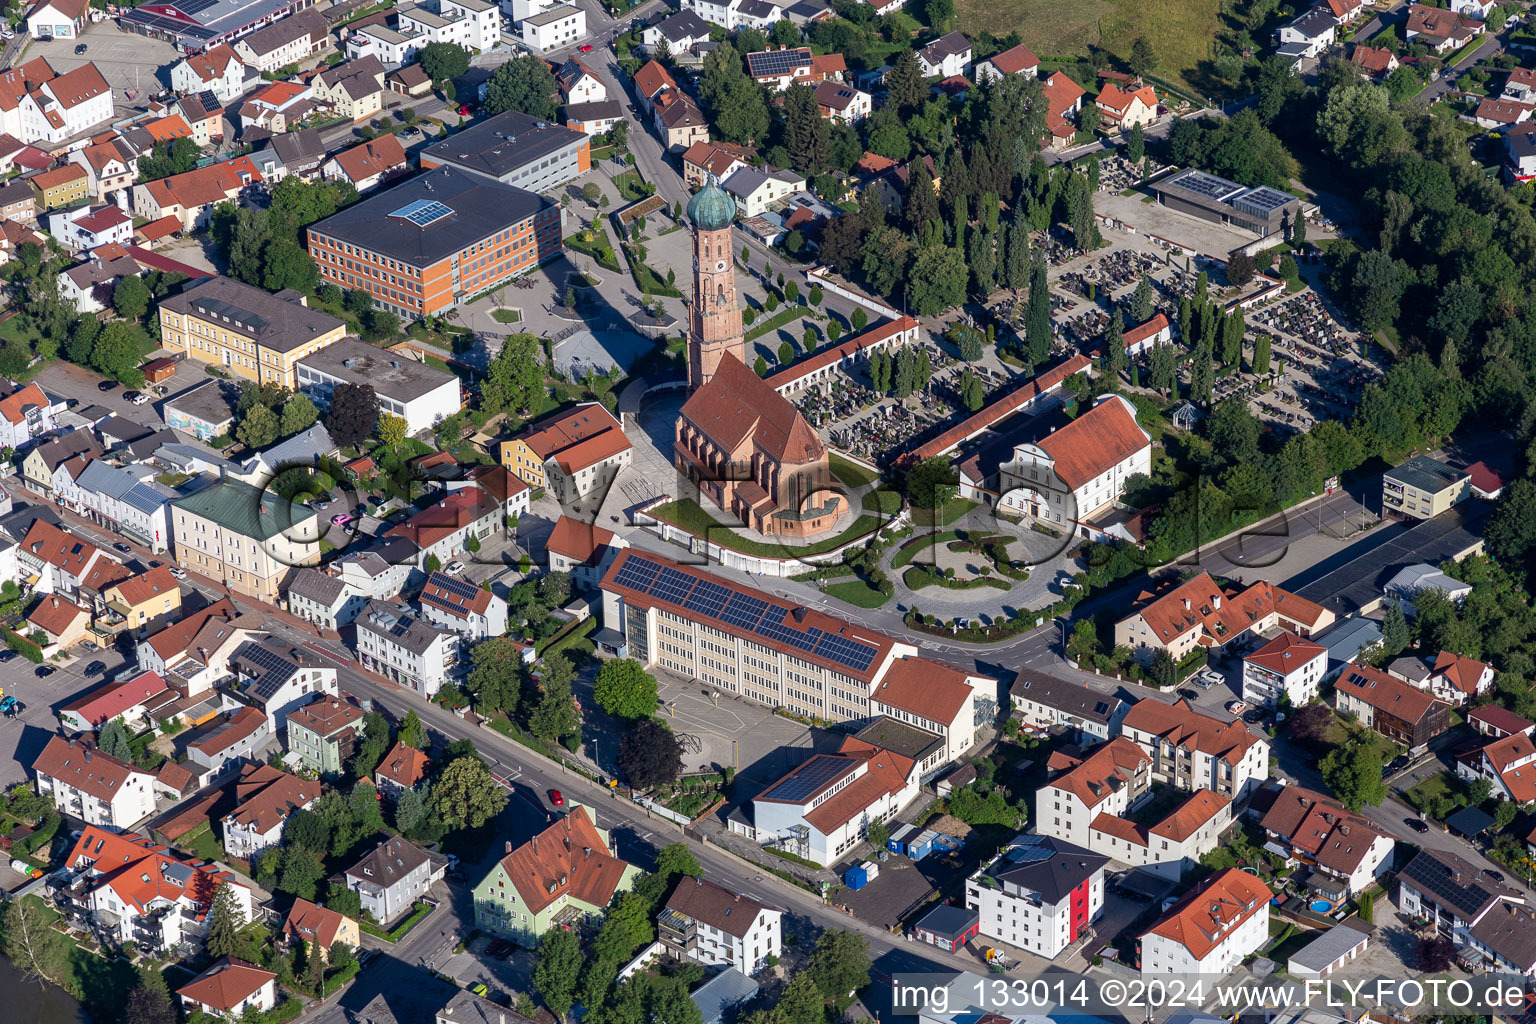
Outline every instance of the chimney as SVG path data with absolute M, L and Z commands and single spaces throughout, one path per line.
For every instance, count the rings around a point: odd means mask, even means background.
M 1186 597 L 1182 599 L 1182 602 L 1184 610 L 1189 611 L 1191 608 L 1191 603 L 1190 599 Z
M 510 854 L 513 848 L 511 841 L 506 841 L 504 844 L 504 850 L 505 854 Z
M 1222 597 L 1218 594 L 1212 597 L 1212 603 L 1213 609 L 1218 610 L 1221 608 Z
M 92 748 L 88 745 L 83 745 L 83 751 L 84 759 L 88 764 L 92 759 Z

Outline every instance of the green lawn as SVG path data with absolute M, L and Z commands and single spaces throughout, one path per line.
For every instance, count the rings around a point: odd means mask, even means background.
M 891 598 L 861 579 L 828 585 L 826 594 L 861 608 L 879 608 Z
M 182 837 L 178 844 L 199 859 L 226 862 L 226 855 L 213 830 L 211 824 L 206 824 Z
M 921 508 L 914 506 L 912 510 L 913 524 L 919 526 L 944 526 L 955 522 L 977 506 L 977 502 L 957 497 L 952 499 L 940 510 L 938 515 L 934 516 L 934 510 Z
M 1403 797 L 1409 804 L 1422 813 L 1424 808 L 1431 802 L 1442 796 L 1453 798 L 1459 790 L 1458 783 L 1444 772 L 1425 779 L 1410 789 L 1403 792 Z
M 865 511 L 888 517 L 896 514 L 901 508 L 902 497 L 897 491 L 883 489 L 876 489 L 865 494 L 862 498 L 862 506 Z
M 491 312 L 492 319 L 499 323 L 509 324 L 521 321 L 521 315 L 519 311 L 511 309 L 496 309 Z
M 866 486 L 879 478 L 877 473 L 855 463 L 836 452 L 829 454 L 829 467 L 832 475 L 841 481 L 851 490 Z

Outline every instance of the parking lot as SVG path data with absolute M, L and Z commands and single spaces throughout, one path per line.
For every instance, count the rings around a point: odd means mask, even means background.
M 715 765 L 734 765 L 738 771 L 737 796 L 740 800 L 743 782 L 753 791 L 777 780 L 815 751 L 836 742 L 836 736 L 773 713 L 770 709 L 726 692 L 719 693 L 717 706 L 713 690 L 697 680 L 685 681 L 658 670 L 659 694 L 662 704 L 660 713 L 672 728 L 685 739 L 684 771 Z
M 18 62 L 44 56 L 55 71 L 62 74 L 89 62 L 95 64 L 112 88 L 114 105 L 119 117 L 132 110 L 146 110 L 149 96 L 170 86 L 169 77 L 171 68 L 182 59 L 182 54 L 165 41 L 119 30 L 110 18 L 96 24 L 88 24 L 79 39 L 58 39 L 51 42 L 30 41 Z M 84 54 L 75 54 L 76 46 L 83 43 L 87 48 Z
M 58 708 L 105 681 L 131 675 L 132 663 L 117 650 L 99 651 L 91 650 L 65 663 L 50 662 L 51 674 L 41 678 L 37 674 L 40 667 L 18 656 L 0 665 L 0 685 L 6 696 L 14 696 L 26 706 L 19 716 L 0 719 L 0 789 L 28 780 L 27 771 L 52 735 L 59 731 Z M 88 678 L 84 674 L 85 667 L 100 660 L 106 668 Z

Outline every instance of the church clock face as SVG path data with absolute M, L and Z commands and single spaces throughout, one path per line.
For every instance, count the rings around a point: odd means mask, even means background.
M 726 268 L 726 263 L 723 259 L 716 262 L 715 268 L 716 272 L 724 272 Z

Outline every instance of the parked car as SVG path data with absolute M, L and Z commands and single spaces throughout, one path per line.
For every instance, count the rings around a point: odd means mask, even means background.
M 1247 706 L 1245 702 L 1241 701 L 1232 701 L 1225 706 L 1227 711 L 1235 715 L 1240 715 L 1247 710 Z
M 466 104 L 461 104 L 457 109 L 457 114 L 461 116 L 470 116 L 471 112 L 471 108 Z
M 84 670 L 83 674 L 87 677 L 94 676 L 104 671 L 106 667 L 104 662 L 98 660 L 90 663 Z
M 565 802 L 562 792 L 556 788 L 549 791 L 549 798 L 552 805 L 558 807 L 563 806 Z
M 2 664 L 10 661 L 17 657 L 17 652 L 9 649 L 0 650 L 0 664 Z
M 173 577 L 178 580 L 186 580 L 188 573 L 178 566 L 170 568 L 170 572 Z
M 344 526 L 355 521 L 360 517 L 353 513 L 341 513 L 331 517 L 331 524 L 339 526 Z
M 140 406 L 148 403 L 150 397 L 140 392 L 138 393 L 134 393 L 131 398 L 131 405 Z
M 1199 696 L 1198 692 L 1192 689 L 1185 688 L 1178 690 L 1178 696 L 1191 701 L 1198 700 Z
M 464 572 L 465 566 L 463 562 L 459 560 L 454 560 L 445 567 L 444 571 L 450 574 L 458 574 Z
M 489 990 L 484 983 L 477 982 L 469 986 L 469 991 L 476 995 L 486 998 L 489 996 Z
M 50 43 L 54 41 L 53 35 L 49 34 L 43 34 L 36 37 L 36 41 L 40 43 Z
M 104 393 L 109 392 L 115 389 L 119 386 L 117 381 L 109 380 L 103 380 L 98 385 L 98 391 Z
M 86 43 L 79 43 L 74 49 L 75 55 L 82 55 L 86 53 L 88 48 Z
M 512 948 L 510 943 L 501 939 L 495 939 L 486 947 L 486 955 L 495 958 L 500 958 Z
M 122 553 L 131 554 L 133 550 L 131 546 L 124 542 L 116 542 L 111 546 L 116 550 Z
M 45 678 L 55 673 L 56 669 L 50 666 L 39 666 L 35 671 L 35 676 L 39 678 Z
M 592 44 L 584 44 L 579 47 L 579 52 L 584 53 L 590 53 L 594 48 Z
M 1429 831 L 1428 825 L 1420 819 L 1413 818 L 1405 819 L 1405 823 L 1409 825 L 1415 832 L 1422 834 Z

